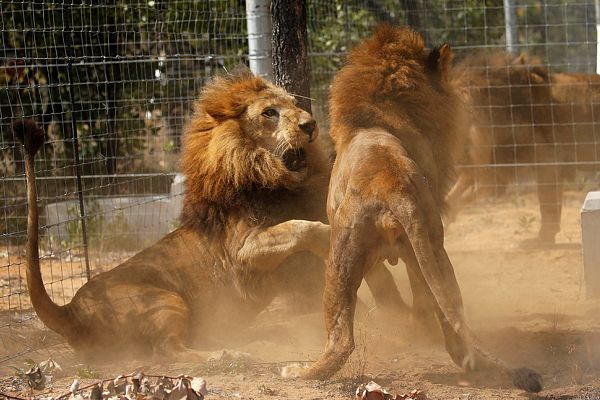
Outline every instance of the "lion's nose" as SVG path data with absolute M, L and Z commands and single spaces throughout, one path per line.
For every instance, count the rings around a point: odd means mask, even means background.
M 316 121 L 314 120 L 310 120 L 310 121 L 300 124 L 299 125 L 300 129 L 309 136 L 310 140 L 311 139 L 313 138 L 313 134 L 316 128 Z

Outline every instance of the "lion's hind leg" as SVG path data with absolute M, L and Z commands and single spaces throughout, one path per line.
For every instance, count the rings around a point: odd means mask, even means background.
M 394 314 L 400 314 L 407 317 L 410 313 L 410 307 L 405 303 L 395 282 L 392 274 L 388 267 L 382 263 L 377 263 L 366 273 L 364 278 L 375 301 L 376 307 L 387 313 Z
M 444 219 L 445 225 L 448 226 L 456 220 L 457 216 L 464 207 L 474 201 L 475 197 L 473 196 L 474 190 L 474 178 L 471 171 L 461 171 L 461 172 L 453 186 L 446 196 L 446 201 L 447 208 Z
M 356 202 L 350 201 L 340 207 L 338 215 L 344 215 L 344 221 L 335 221 L 334 226 L 339 227 L 332 230 L 330 251 L 326 269 L 325 289 L 323 298 L 324 302 L 325 321 L 328 338 L 325 351 L 317 361 L 307 370 L 300 373 L 303 378 L 310 379 L 325 379 L 330 377 L 342 367 L 354 349 L 353 321 L 357 300 L 357 292 L 364 276 L 374 263 L 378 261 L 377 242 L 378 237 L 368 215 L 365 215 L 364 210 L 356 210 Z
M 559 167 L 553 165 L 538 167 L 536 174 L 538 198 L 541 217 L 541 225 L 538 237 L 539 242 L 553 244 L 555 241 L 555 236 L 560 230 L 563 191 L 562 182 L 562 177 L 560 174 Z
M 170 360 L 178 360 L 187 357 L 191 351 L 187 346 L 190 336 L 190 318 L 191 316 L 189 308 L 181 296 L 176 293 L 159 289 L 154 289 L 148 298 L 153 300 L 147 303 L 147 308 L 143 315 L 139 317 L 141 326 L 142 337 L 139 339 L 148 341 L 152 347 L 152 358 L 157 361 Z

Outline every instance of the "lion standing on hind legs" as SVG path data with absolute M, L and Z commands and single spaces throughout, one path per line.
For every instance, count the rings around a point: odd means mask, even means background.
M 297 107 L 293 97 L 283 90 L 248 72 L 241 71 L 233 75 L 215 78 L 205 86 L 185 132 L 182 167 L 188 179 L 181 227 L 117 267 L 94 277 L 77 291 L 70 303 L 60 306 L 54 303 L 45 290 L 40 269 L 38 246 L 39 233 L 34 164 L 34 157 L 44 140 L 44 132 L 31 120 L 17 122 L 13 128 L 25 147 L 28 199 L 27 285 L 33 307 L 46 326 L 63 336 L 78 353 L 91 360 L 110 360 L 126 349 L 128 356 L 161 359 L 186 358 L 194 355 L 188 348 L 195 338 L 220 337 L 230 329 L 243 327 L 278 294 L 277 274 L 294 258 L 309 253 L 315 254 L 298 274 L 323 270 L 322 263 L 328 252 L 329 226 L 319 221 L 326 199 L 316 188 L 327 184 L 329 172 L 316 141 L 318 131 L 314 119 L 306 112 Z
M 453 54 L 447 44 L 428 52 L 425 48 L 423 38 L 410 28 L 382 26 L 368 39 L 350 53 L 347 65 L 335 76 L 330 95 L 331 131 L 337 154 L 331 178 L 328 199 L 328 215 L 332 230 L 329 256 L 327 264 L 324 304 L 328 340 L 324 354 L 309 370 L 299 372 L 305 378 L 328 378 L 340 369 L 354 349 L 353 322 L 358 288 L 365 273 L 385 258 L 401 257 L 408 270 L 416 306 L 430 305 L 434 310 L 444 333 L 446 348 L 454 362 L 467 370 L 492 368 L 512 378 L 515 385 L 530 392 L 541 391 L 541 378 L 536 372 L 526 369 L 510 369 L 482 349 L 465 321 L 461 295 L 452 266 L 443 246 L 444 235 L 440 215 L 454 160 L 460 151 L 459 132 L 462 123 L 460 102 L 447 80 Z

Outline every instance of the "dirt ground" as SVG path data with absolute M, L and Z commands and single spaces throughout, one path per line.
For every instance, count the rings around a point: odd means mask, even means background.
M 380 313 L 374 310 L 367 290 L 361 287 L 360 294 L 363 304 L 355 330 L 357 342 L 356 350 L 343 370 L 326 382 L 289 380 L 279 377 L 281 367 L 294 361 L 305 362 L 316 359 L 324 344 L 324 329 L 321 313 L 291 316 L 284 308 L 273 306 L 259 316 L 237 342 L 223 348 L 206 349 L 206 357 L 214 360 L 199 359 L 197 363 L 156 365 L 131 361 L 124 355 L 122 364 L 107 366 L 82 364 L 59 338 L 35 320 L 0 329 L 0 377 L 0 390 L 23 396 L 28 394 L 10 366 L 22 367 L 27 359 L 39 362 L 51 357 L 65 368 L 64 374 L 55 377 L 52 387 L 35 395 L 64 393 L 76 377 L 82 384 L 139 370 L 152 374 L 176 375 L 180 373 L 203 377 L 207 381 L 209 399 L 243 398 L 248 399 L 345 399 L 352 398 L 358 383 L 374 380 L 394 393 L 406 393 L 413 389 L 424 390 L 430 399 L 502 399 L 527 397 L 545 399 L 600 399 L 600 302 L 585 297 L 579 211 L 584 197 L 583 193 L 569 193 L 566 197 L 562 220 L 563 228 L 554 247 L 524 249 L 518 244 L 524 239 L 534 236 L 540 223 L 534 196 L 507 196 L 496 202 L 475 204 L 464 211 L 447 230 L 446 246 L 454 265 L 465 303 L 467 318 L 485 346 L 512 365 L 532 367 L 543 375 L 545 388 L 538 396 L 528 396 L 499 377 L 482 373 L 466 375 L 454 365 L 445 351 L 439 335 L 430 338 L 413 322 Z M 408 285 L 403 266 L 393 268 L 397 283 L 410 303 Z M 27 348 L 42 348 L 35 352 Z

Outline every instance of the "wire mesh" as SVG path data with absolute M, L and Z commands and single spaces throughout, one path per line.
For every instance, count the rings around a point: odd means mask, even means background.
M 2 193 L 0 239 L 0 362 L 44 344 L 37 338 L 26 340 L 16 338 L 14 331 L 38 322 L 28 300 L 24 270 L 26 207 L 24 169 L 21 150 L 10 128 L 13 120 L 32 117 L 45 129 L 48 141 L 35 161 L 43 219 L 42 268 L 47 289 L 56 303 L 64 304 L 87 279 L 88 269 L 91 275 L 114 266 L 175 227 L 182 182 L 175 182 L 182 129 L 202 84 L 213 74 L 247 63 L 248 51 L 245 1 L 232 0 L 189 0 L 19 1 L 0 1 L 0 186 Z M 530 77 L 524 82 L 490 80 L 493 68 L 483 62 L 468 64 L 482 79 L 463 84 L 475 125 L 487 140 L 470 139 L 460 171 L 473 171 L 472 198 L 490 199 L 511 189 L 517 193 L 536 191 L 536 171 L 546 163 L 554 180 L 548 187 L 555 194 L 546 198 L 559 203 L 556 184 L 564 173 L 578 191 L 598 188 L 598 135 L 595 131 L 597 84 L 594 76 L 556 74 L 563 72 L 592 74 L 596 67 L 596 20 L 594 1 L 525 0 L 503 1 L 450 0 L 307 0 L 312 108 L 324 132 L 327 128 L 327 97 L 329 84 L 351 47 L 370 34 L 374 26 L 382 22 L 410 24 L 420 31 L 430 46 L 448 41 L 454 50 L 459 64 L 476 53 L 507 50 L 507 12 L 511 15 L 514 54 L 496 72 L 505 79 L 519 65 L 518 52 L 530 55 L 522 64 L 536 66 L 546 73 L 538 83 Z M 475 103 L 475 93 L 495 91 L 503 101 L 522 90 L 524 103 L 508 101 L 498 105 L 485 96 Z M 548 97 L 530 95 L 539 89 Z M 590 166 L 583 174 L 574 167 Z M 84 232 L 90 249 L 86 257 Z M 512 118 L 521 110 L 522 120 Z M 499 115 L 510 115 L 498 122 Z M 553 157 L 536 157 L 542 153 Z M 494 140 L 501 135 L 506 141 Z
M 92 274 L 111 266 L 170 230 L 178 222 L 167 201 L 175 171 L 182 127 L 191 105 L 204 81 L 216 71 L 244 62 L 247 51 L 244 4 L 224 1 L 109 1 L 98 2 L 8 1 L 1 3 L 0 123 L 2 163 L 2 263 L 0 267 L 1 330 L 7 329 L 34 318 L 24 283 L 23 244 L 25 237 L 26 211 L 24 168 L 20 147 L 12 133 L 11 123 L 18 118 L 34 118 L 46 131 L 48 140 L 36 162 L 43 219 L 42 269 L 47 289 L 56 303 L 64 304 L 86 280 L 88 266 Z M 29 345 L 12 343 L 13 335 L 3 343 L 7 357 Z M 85 233 L 89 240 L 90 254 L 86 258 Z

